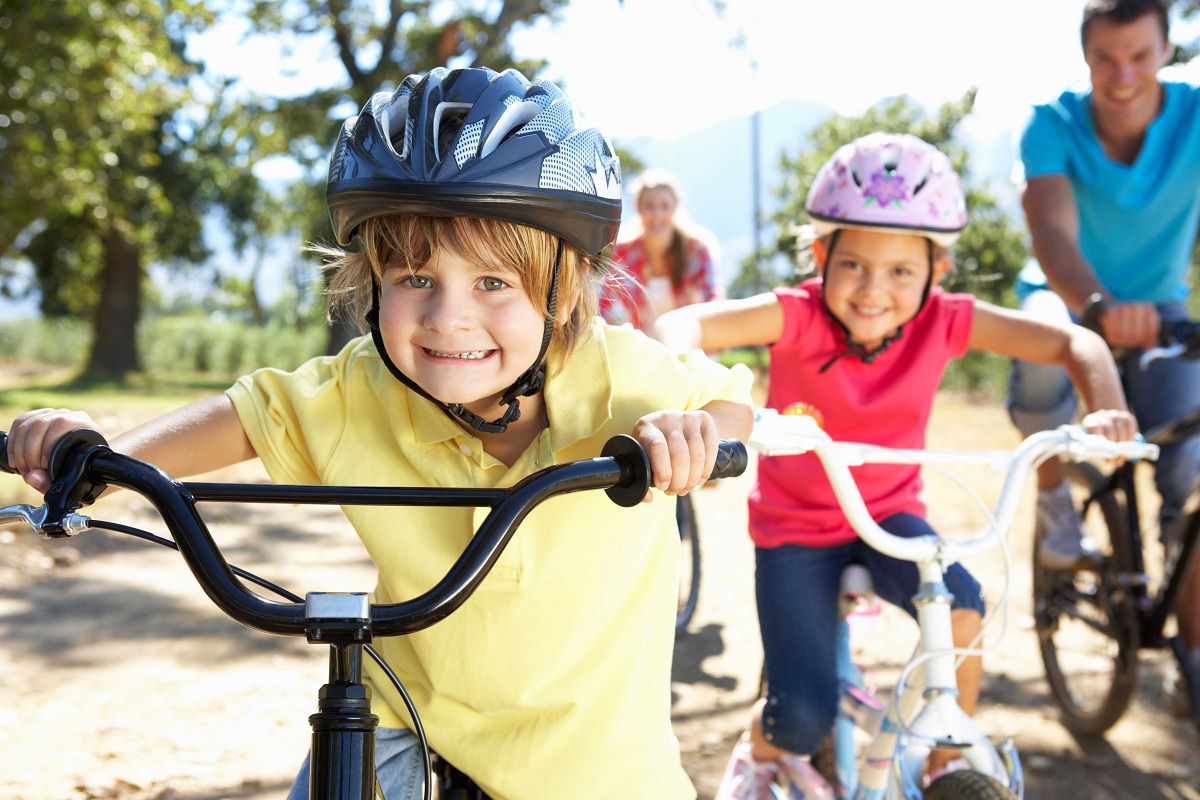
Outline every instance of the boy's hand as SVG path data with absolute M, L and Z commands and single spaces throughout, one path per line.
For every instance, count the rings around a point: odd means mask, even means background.
M 10 465 L 20 473 L 27 484 L 40 493 L 45 493 L 51 484 L 47 470 L 52 449 L 60 438 L 71 431 L 81 428 L 99 429 L 94 420 L 87 413 L 62 409 L 37 409 L 18 416 L 13 422 L 8 435 L 7 454 Z
M 718 451 L 719 437 L 716 424 L 707 411 L 660 411 L 644 416 L 636 423 L 633 434 L 647 452 L 655 485 L 669 495 L 683 495 L 707 480 L 713 470 Z M 649 492 L 643 502 L 652 499 Z
M 1086 415 L 1081 422 L 1082 427 L 1091 433 L 1100 435 L 1114 441 L 1126 441 L 1134 439 L 1138 432 L 1138 425 L 1136 419 L 1128 411 L 1108 409 L 1102 409 Z

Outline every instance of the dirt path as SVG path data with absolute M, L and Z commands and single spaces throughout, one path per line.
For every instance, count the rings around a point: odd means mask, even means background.
M 0 540 L 0 800 L 197 800 L 282 798 L 308 740 L 306 721 L 326 668 L 324 652 L 300 642 L 254 633 L 224 619 L 198 590 L 177 554 L 110 534 L 92 533 L 68 542 Z M 1026 768 L 1029 798 L 1200 798 L 1200 741 L 1191 727 L 1168 717 L 1160 684 L 1167 658 L 1153 653 L 1143 657 L 1142 681 L 1133 706 L 1104 742 L 1077 742 L 1058 724 L 1044 685 L 1029 616 L 1028 526 L 1022 525 L 1014 535 L 1011 615 L 1002 648 L 989 656 L 979 719 L 992 736 L 1014 736 Z M 704 535 L 704 579 L 697 619 L 678 643 L 672 703 L 685 761 L 702 798 L 711 798 L 756 692 L 761 661 L 753 603 L 752 552 L 745 534 L 744 498 L 752 479 L 745 477 L 697 494 Z M 296 591 L 368 588 L 370 571 L 360 548 L 336 510 L 213 507 L 213 532 L 230 559 Z M 1014 442 L 1000 409 L 944 401 L 932 446 L 1007 447 Z M 915 626 L 889 610 L 866 657 L 883 684 L 893 677 L 915 641 Z M 967 513 L 946 482 L 929 479 L 934 523 L 951 531 Z M 98 504 L 93 515 L 163 530 L 138 503 L 118 496 Z M 970 565 L 994 602 L 1003 580 L 1002 560 L 995 553 Z M 6 475 L 0 485 L 0 503 L 12 502 L 16 485 Z M 256 471 L 226 472 L 224 480 L 257 476 Z

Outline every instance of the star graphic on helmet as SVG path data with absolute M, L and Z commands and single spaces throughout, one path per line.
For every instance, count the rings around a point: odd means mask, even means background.
M 617 159 L 613 158 L 602 160 L 600 151 L 595 151 L 595 167 L 584 167 L 591 175 L 596 195 L 608 199 L 619 199 L 621 195 L 620 179 L 617 164 Z

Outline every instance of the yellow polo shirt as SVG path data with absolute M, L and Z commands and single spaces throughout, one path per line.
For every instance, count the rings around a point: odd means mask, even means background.
M 665 800 L 695 798 L 670 722 L 670 678 L 679 553 L 672 502 L 661 497 L 632 509 L 617 507 L 600 490 L 554 497 L 529 514 L 481 587 L 454 615 L 415 635 L 375 642 L 413 696 L 432 746 L 499 800 Z M 678 359 L 641 333 L 598 323 L 580 339 L 566 364 L 551 375 L 544 390 L 549 426 L 510 469 L 483 451 L 480 441 L 390 375 L 367 336 L 353 341 L 336 356 L 313 359 L 290 373 L 265 368 L 242 378 L 228 391 L 249 439 L 273 479 L 280 483 L 504 488 L 551 464 L 597 456 L 608 437 L 631 432 L 638 418 L 660 409 L 697 409 L 718 398 L 750 404 L 751 373 L 743 367 L 729 371 L 698 354 Z M 435 585 L 463 549 L 488 509 L 348 507 L 344 510 L 379 569 L 374 602 L 406 601 Z M 386 678 L 368 661 L 366 681 L 373 687 L 373 709 L 384 726 L 405 727 L 404 705 Z

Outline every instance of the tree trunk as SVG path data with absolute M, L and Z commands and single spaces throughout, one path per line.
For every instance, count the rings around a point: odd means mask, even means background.
M 121 379 L 140 368 L 136 342 L 136 330 L 141 312 L 142 267 L 140 250 L 125 236 L 122 223 L 114 221 L 103 237 L 104 261 L 100 281 L 100 297 L 93 321 L 93 342 L 84 374 L 86 378 L 96 380 Z

